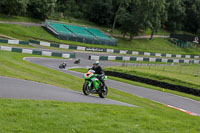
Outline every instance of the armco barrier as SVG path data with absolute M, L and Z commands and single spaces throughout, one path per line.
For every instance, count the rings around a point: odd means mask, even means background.
M 118 50 L 110 49 L 106 49 L 106 52 L 109 53 L 125 54 L 139 55 L 150 56 L 163 57 L 167 57 L 172 58 L 170 57 L 177 58 L 188 58 L 188 59 L 190 58 L 195 59 L 193 58 L 197 59 L 200 59 L 200 56 L 198 55 L 188 55 L 174 54 L 166 54 L 158 53 L 144 52 L 133 51 L 125 50 Z
M 5 43 L 12 44 L 16 44 L 29 45 L 29 42 L 17 40 L 10 40 L 0 39 L 0 43 Z
M 92 51 L 105 52 L 105 49 L 99 48 L 91 48 L 80 46 L 73 45 L 61 44 L 52 43 L 40 41 L 33 40 L 29 40 L 30 44 L 31 43 L 37 44 L 42 46 L 53 47 L 65 49 L 79 50 L 86 51 Z
M 200 90 L 196 89 L 183 86 L 178 85 L 174 85 L 169 83 L 158 81 L 146 78 L 144 78 L 128 74 L 117 72 L 109 71 L 105 71 L 105 74 L 109 76 L 112 76 L 121 78 L 129 80 L 143 83 L 159 87 L 163 88 L 177 91 L 182 92 L 189 94 L 195 95 L 196 96 L 200 96 Z
M 32 43 L 37 44 L 43 46 L 49 47 L 53 47 L 65 49 L 72 49 L 77 50 L 79 46 L 80 48 L 80 46 L 73 45 L 59 44 L 46 42 L 33 40 L 29 40 L 29 43 Z M 84 48 L 83 50 L 85 50 Z
M 76 58 L 76 54 L 75 53 L 69 54 L 63 53 L 59 53 L 47 51 L 42 51 L 34 49 L 35 50 L 29 49 L 16 48 L 4 46 L 0 46 L 0 50 L 8 51 L 13 52 L 24 53 L 28 54 L 32 54 L 46 56 L 53 56 L 57 57 L 70 58 Z
M 54 47 L 68 49 L 79 50 L 86 51 L 103 52 L 109 53 L 124 54 L 138 55 L 145 56 L 152 56 L 161 57 L 174 58 L 178 58 L 195 59 L 200 59 L 200 56 L 198 55 L 189 55 L 173 54 L 165 54 L 159 53 L 143 52 L 134 51 L 124 50 L 111 49 L 97 48 L 92 48 L 80 46 L 73 45 L 57 44 L 54 43 L 54 44 L 47 42 L 37 41 L 33 40 L 29 40 L 30 43 L 34 43 L 40 45 L 51 47 Z
M 150 62 L 157 62 L 172 63 L 185 63 L 190 64 L 188 63 L 193 64 L 200 64 L 200 60 L 195 60 L 187 59 L 183 60 L 185 59 L 175 59 L 161 58 L 141 57 L 131 56 L 133 57 L 121 56 L 100 56 L 92 55 L 88 57 L 88 59 L 93 60 L 101 60 L 106 61 L 104 60 L 112 61 L 116 60 L 123 61 L 135 61 Z

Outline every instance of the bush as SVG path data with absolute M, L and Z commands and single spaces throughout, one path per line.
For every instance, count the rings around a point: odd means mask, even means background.
M 11 15 L 24 15 L 22 14 L 26 13 L 27 5 L 29 1 L 30 0 L 0 0 L 0 12 L 1 12 L 10 16 Z

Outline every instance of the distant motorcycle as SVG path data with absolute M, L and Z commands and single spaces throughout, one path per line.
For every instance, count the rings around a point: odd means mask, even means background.
M 67 64 L 68 63 L 64 62 L 60 64 L 59 67 L 61 69 L 65 69 L 67 65 Z
M 76 59 L 74 62 L 74 64 L 79 64 L 80 63 L 80 59 Z
M 89 95 L 90 93 L 95 94 L 99 94 L 99 97 L 104 98 L 107 96 L 108 90 L 107 86 L 105 85 L 104 87 L 103 84 L 101 82 L 97 77 L 99 75 L 95 74 L 95 71 L 93 70 L 89 70 L 85 75 L 84 73 L 85 84 L 84 82 L 83 88 L 83 92 L 85 95 Z M 107 76 L 106 77 L 105 75 L 104 80 L 107 80 Z

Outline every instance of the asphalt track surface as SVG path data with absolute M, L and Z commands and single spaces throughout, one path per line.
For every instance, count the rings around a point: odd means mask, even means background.
M 48 100 L 52 100 L 70 102 L 87 103 L 106 104 L 120 105 L 125 106 L 136 107 L 136 106 L 117 101 L 109 99 L 103 99 L 96 96 L 86 96 L 82 93 L 75 91 L 61 88 L 54 86 L 36 82 L 18 79 L 13 78 L 5 77 L 0 76 L 0 86 L 1 84 L 0 91 L 0 97 L 7 98 L 26 99 L 31 99 Z
M 108 79 L 106 82 L 107 86 L 135 95 L 141 97 L 149 99 L 153 101 L 158 102 L 165 105 L 169 105 L 175 107 L 186 110 L 195 114 L 200 115 L 200 103 L 199 101 L 195 101 L 187 98 L 182 97 L 167 93 L 146 88 L 136 86 Z M 86 68 L 91 66 L 93 61 L 87 59 L 89 54 L 90 55 L 92 54 L 88 53 L 81 53 L 77 52 L 77 58 L 81 58 L 81 63 L 77 65 L 77 64 L 72 63 L 75 61 L 71 60 L 62 59 L 42 58 L 25 58 L 24 60 L 43 66 L 63 72 L 80 78 L 84 78 L 82 73 L 75 72 L 66 69 L 72 68 L 75 68 L 82 67 Z M 118 66 L 122 64 L 122 63 L 117 62 L 101 61 L 100 60 L 100 64 L 104 67 L 109 66 Z M 68 68 L 63 70 L 58 68 L 59 64 L 63 62 L 67 62 L 67 67 Z

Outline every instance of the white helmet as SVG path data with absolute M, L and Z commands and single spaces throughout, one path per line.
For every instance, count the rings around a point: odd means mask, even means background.
M 93 65 L 98 66 L 99 65 L 99 61 L 95 61 L 93 64 Z

